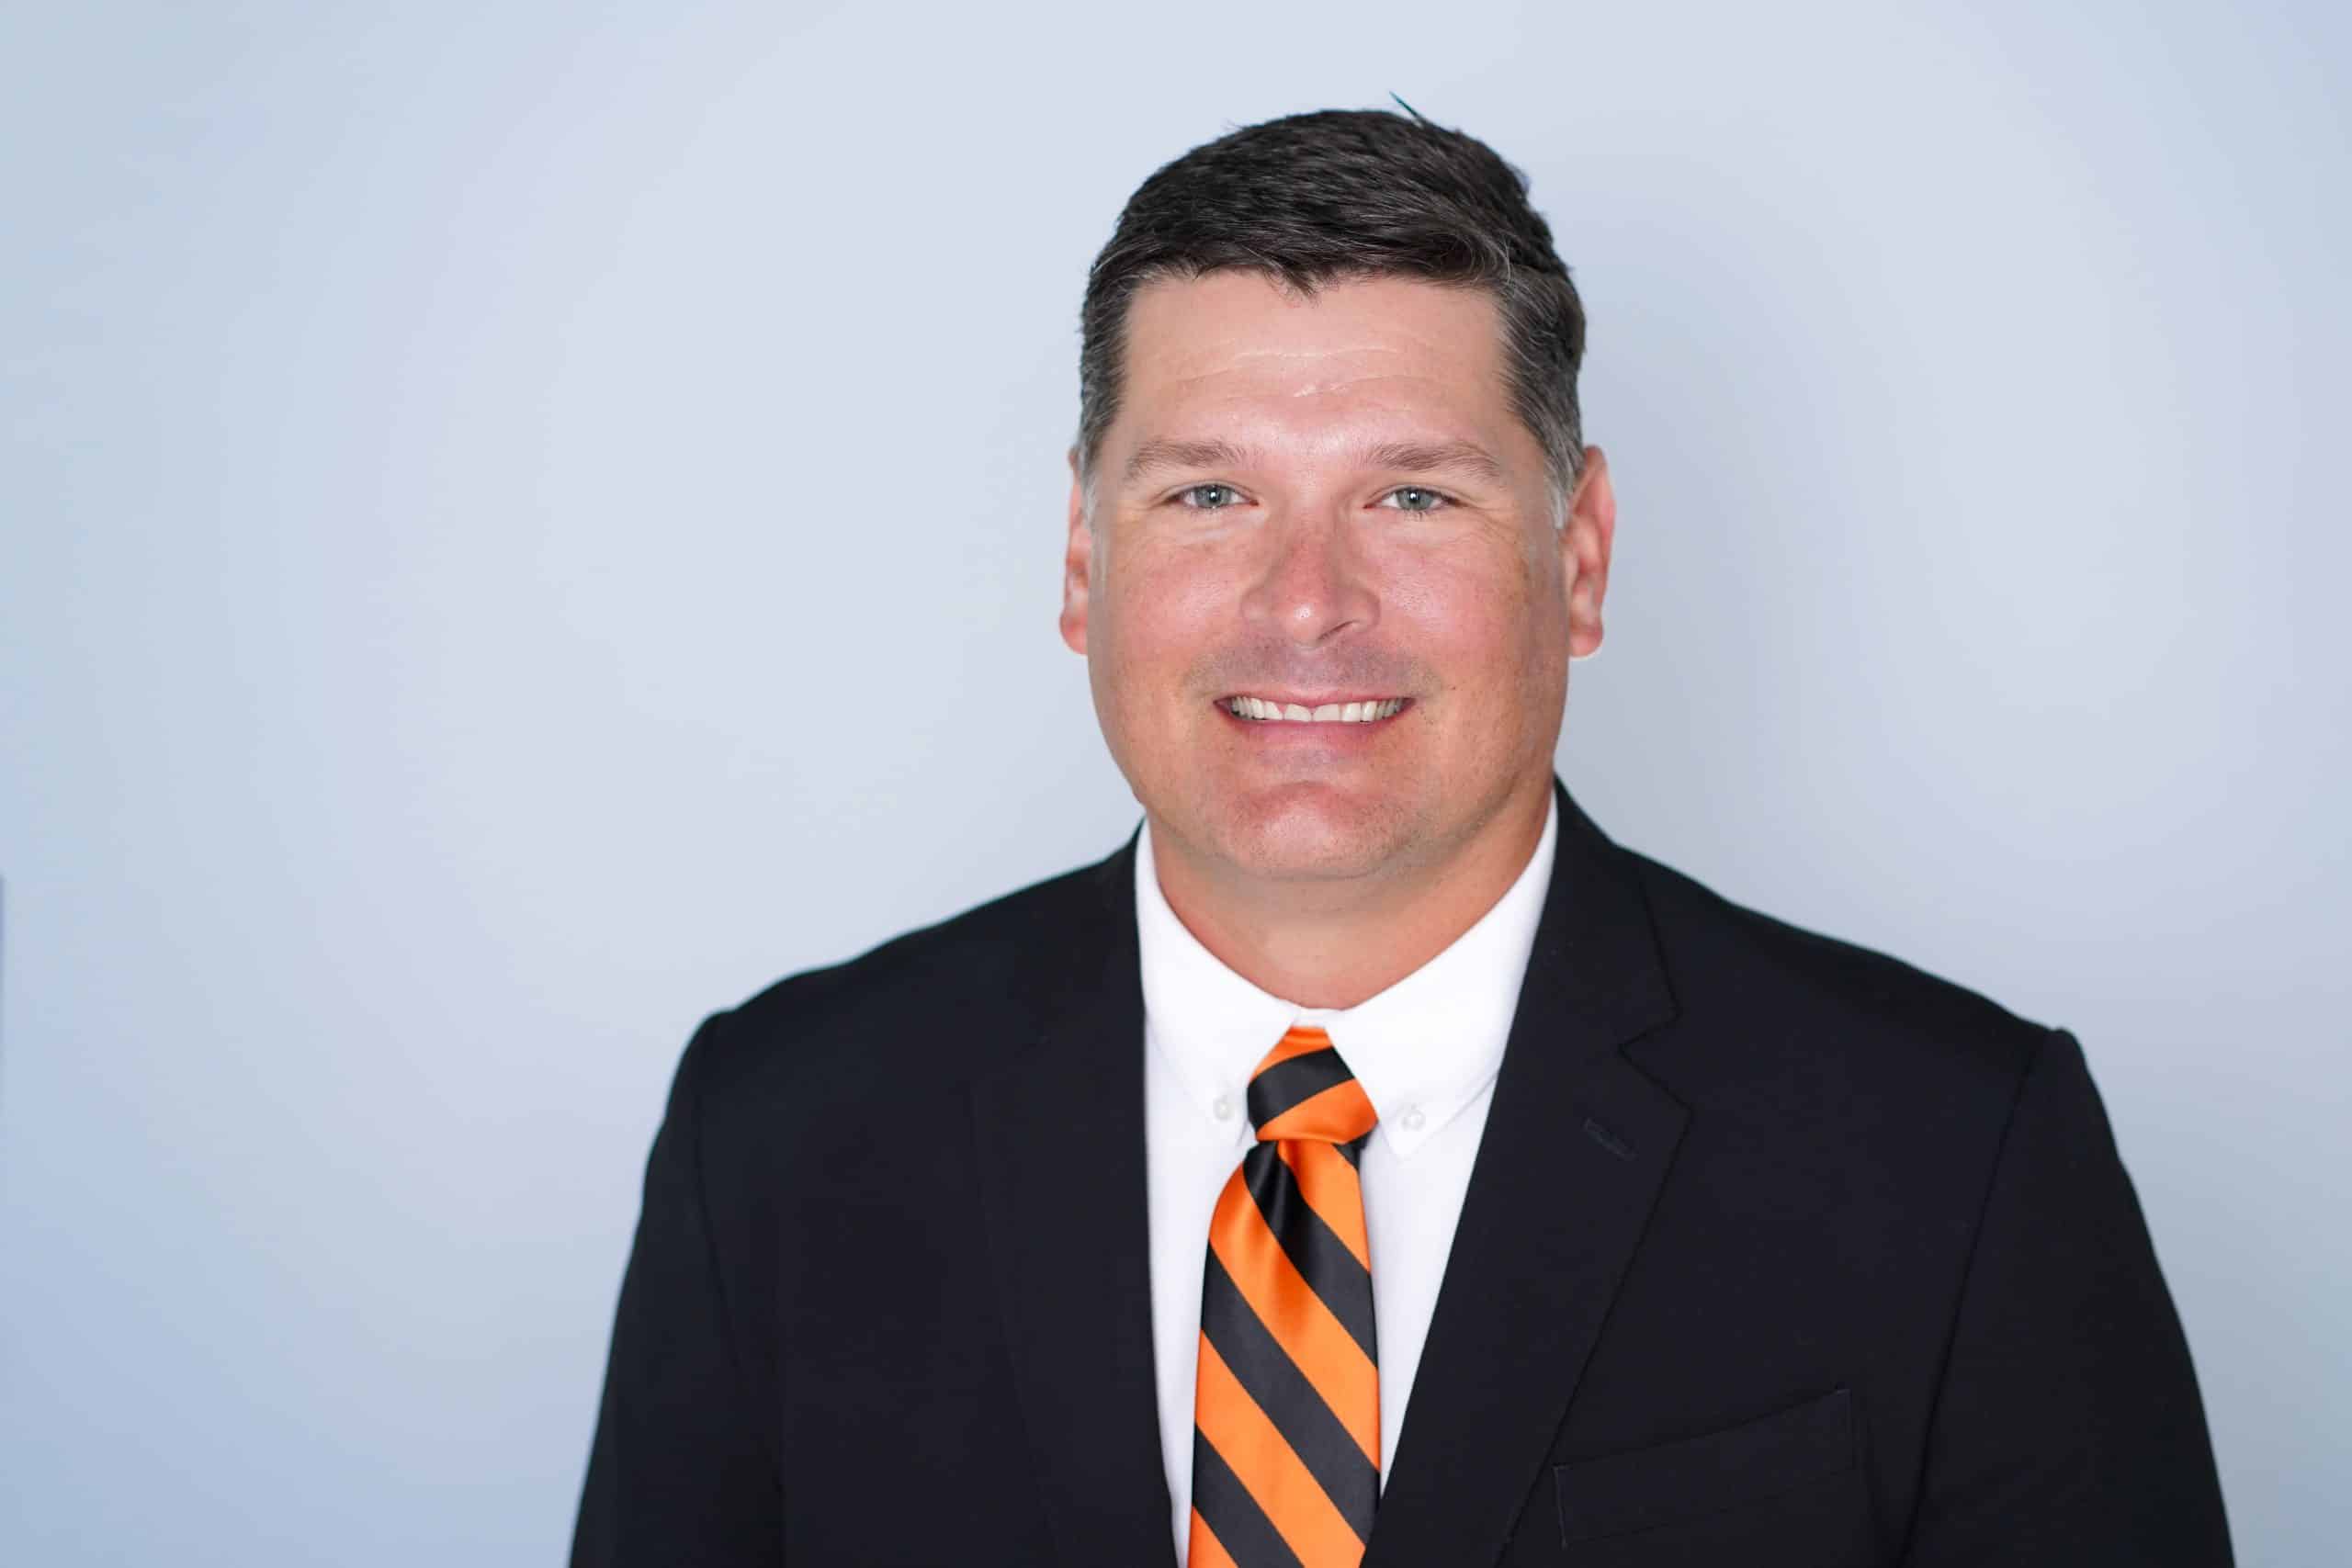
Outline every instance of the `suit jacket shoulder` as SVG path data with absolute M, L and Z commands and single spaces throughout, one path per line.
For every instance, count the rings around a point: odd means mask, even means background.
M 913 1084 L 946 1087 L 967 1080 L 1034 1036 L 1076 956 L 1114 936 L 1104 924 L 1128 909 L 1129 886 L 1122 874 L 1133 853 L 1131 842 L 1104 860 L 1046 879 L 894 938 L 844 962 L 792 974 L 708 1021 L 690 1046 L 679 1076 L 695 1079 L 707 1107 L 742 1107 L 744 1129 L 770 1138 L 789 1124 L 794 1109 L 835 1120 L 873 1100 L 905 1094 Z
M 1732 901 L 1679 871 L 1631 852 L 1619 851 L 1636 870 L 1678 1013 L 1667 1043 L 1637 1054 L 1645 1066 L 1697 1102 L 1743 1101 L 1855 1126 L 1896 1123 L 1913 1115 L 1961 1111 L 1978 1122 L 1980 1134 L 1996 1138 L 2025 1077 L 2059 1031 L 2025 1018 L 1980 993 L 1886 953 L 1802 928 Z

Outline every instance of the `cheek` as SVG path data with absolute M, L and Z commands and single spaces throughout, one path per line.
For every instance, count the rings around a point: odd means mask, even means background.
M 1130 557 L 1112 590 L 1118 617 L 1138 663 L 1162 662 L 1204 650 L 1221 634 L 1229 635 L 1242 587 L 1239 574 L 1206 552 L 1162 552 Z
M 1101 602 L 1109 612 L 1102 673 L 1131 716 L 1159 712 L 1170 686 L 1182 685 L 1189 669 L 1231 637 L 1234 606 L 1240 590 L 1205 562 L 1180 558 L 1134 556 L 1122 562 Z
M 1456 695 L 1506 702 L 1545 655 L 1545 615 L 1560 618 L 1546 600 L 1539 562 L 1515 554 L 1498 559 L 1455 563 L 1438 558 L 1402 564 L 1387 574 L 1382 594 L 1384 628 L 1395 645 L 1426 660 L 1431 674 Z

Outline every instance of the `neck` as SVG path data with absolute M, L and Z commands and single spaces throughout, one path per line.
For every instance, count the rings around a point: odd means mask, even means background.
M 1542 838 L 1553 786 L 1547 774 L 1537 790 L 1515 792 L 1499 811 L 1448 852 L 1424 863 L 1383 869 L 1365 875 L 1334 880 L 1269 880 L 1205 863 L 1152 821 L 1154 860 L 1162 893 L 1177 918 L 1213 955 L 1263 991 L 1304 1007 L 1330 1010 L 1352 1007 L 1403 979 L 1449 947 L 1500 900 L 1527 865 Z

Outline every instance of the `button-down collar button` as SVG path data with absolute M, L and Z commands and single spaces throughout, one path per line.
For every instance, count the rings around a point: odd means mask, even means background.
M 1409 1132 L 1418 1131 L 1424 1125 L 1425 1116 L 1419 1107 L 1408 1107 L 1400 1117 L 1401 1127 Z
M 1220 1122 L 1229 1120 L 1234 1112 L 1234 1102 L 1228 1095 L 1220 1094 L 1215 1100 L 1212 1106 L 1213 1115 Z

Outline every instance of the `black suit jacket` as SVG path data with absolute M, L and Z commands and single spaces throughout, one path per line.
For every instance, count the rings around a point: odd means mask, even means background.
M 2231 1557 L 2192 1366 L 2077 1043 L 1897 962 L 1764 919 L 1607 840 L 1563 791 L 1555 870 L 1365 1564 L 1377 1568 L 1464 1564 L 2017 1565 L 2214 1565 Z M 1155 1410 L 1146 1225 L 1142 1031 L 1130 843 L 1109 859 L 777 987 L 703 1025 L 684 1055 L 648 1174 L 573 1548 L 580 1565 L 1052 1563 L 1081 1568 L 1170 1568 L 1170 1521 Z

